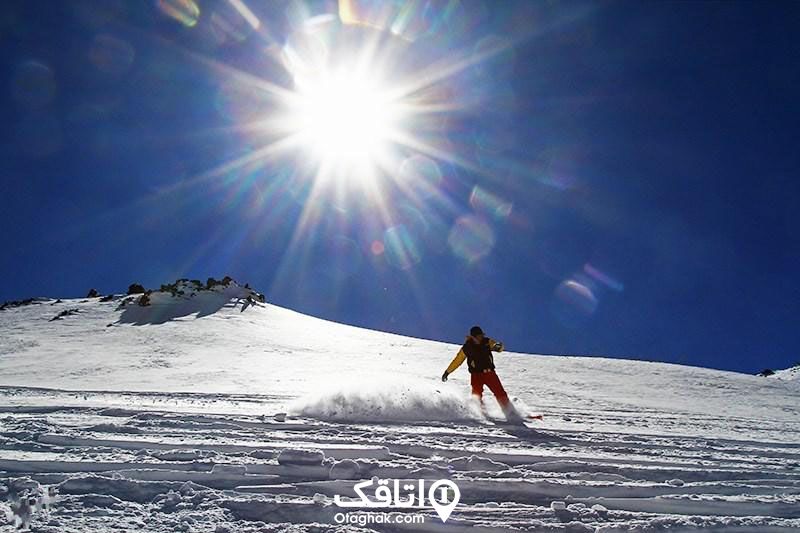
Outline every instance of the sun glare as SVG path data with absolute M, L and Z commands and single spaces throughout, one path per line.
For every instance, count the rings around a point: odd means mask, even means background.
M 323 164 L 339 166 L 360 163 L 374 163 L 381 155 L 391 138 L 397 113 L 392 103 L 375 83 L 361 76 L 340 74 L 325 76 L 299 87 L 296 114 L 297 124 L 302 141 Z
M 378 207 L 387 224 L 393 223 L 387 196 L 398 193 L 415 203 L 434 196 L 441 179 L 440 164 L 452 164 L 476 171 L 479 167 L 459 153 L 458 146 L 446 137 L 457 115 L 482 98 L 480 88 L 462 86 L 466 81 L 486 74 L 478 65 L 504 47 L 498 45 L 467 47 L 428 57 L 430 42 L 416 43 L 415 34 L 402 31 L 413 26 L 410 12 L 399 13 L 397 24 L 363 21 L 351 10 L 338 15 L 298 12 L 291 31 L 274 57 L 284 70 L 278 84 L 236 73 L 246 84 L 252 82 L 259 89 L 254 97 L 257 119 L 242 126 L 253 132 L 257 150 L 243 158 L 243 162 L 270 162 L 285 169 L 287 191 L 307 208 L 309 221 L 330 200 L 337 210 L 347 211 L 352 202 Z M 355 6 L 345 2 L 341 6 Z
M 325 158 L 341 159 L 360 158 L 374 156 L 391 135 L 392 123 L 391 103 L 383 98 L 378 87 L 361 77 L 341 75 L 329 78 L 302 90 L 300 97 L 301 102 L 300 117 L 303 131 L 316 153 Z

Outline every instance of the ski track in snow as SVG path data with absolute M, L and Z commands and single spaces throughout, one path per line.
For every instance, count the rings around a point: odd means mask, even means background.
M 34 516 L 30 530 L 49 533 L 97 531 L 199 532 L 330 531 L 659 531 L 800 531 L 799 384 L 674 365 L 599 359 L 498 355 L 499 372 L 518 404 L 546 414 L 543 421 L 517 427 L 483 421 L 465 398 L 466 377 L 463 369 L 444 385 L 435 380 L 457 347 L 332 324 L 271 306 L 241 311 L 231 306 L 203 319 L 184 318 L 155 326 L 112 325 L 116 304 L 73 300 L 58 304 L 42 303 L 0 313 L 0 480 L 7 487 L 27 480 L 59 489 L 53 507 Z M 354 496 L 353 483 L 373 476 L 395 479 L 453 479 L 461 489 L 461 501 L 445 525 L 428 509 L 425 524 L 341 526 L 334 523 L 333 495 Z M 359 386 L 324 378 L 357 372 Z M 294 460 L 310 455 L 295 450 L 319 450 L 325 462 Z M 46 320 L 67 308 L 79 308 L 79 313 L 51 323 Z M 275 413 L 290 412 L 283 422 Z

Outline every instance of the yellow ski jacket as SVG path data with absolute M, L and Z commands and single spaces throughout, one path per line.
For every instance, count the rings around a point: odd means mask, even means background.
M 476 342 L 472 338 L 468 336 L 465 343 L 448 366 L 446 372 L 448 375 L 455 371 L 466 359 L 468 362 L 468 368 L 470 373 L 482 372 L 486 370 L 495 370 L 492 352 L 502 352 L 504 348 L 502 343 L 486 337 L 483 340 L 480 344 Z

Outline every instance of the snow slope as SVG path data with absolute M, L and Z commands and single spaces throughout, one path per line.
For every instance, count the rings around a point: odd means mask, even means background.
M 775 372 L 773 375 L 769 376 L 772 379 L 787 380 L 791 380 L 800 382 L 800 365 L 796 365 L 796 366 Z
M 250 305 L 236 293 L 211 305 L 161 300 L 159 318 L 132 315 L 115 300 L 42 300 L 0 312 L 0 468 L 8 485 L 27 477 L 42 485 L 59 487 L 60 496 L 50 511 L 38 513 L 32 522 L 37 531 L 136 530 L 151 531 L 280 531 L 292 523 L 296 531 L 335 530 L 333 494 L 353 495 L 353 479 L 451 477 L 461 487 L 462 499 L 445 526 L 429 511 L 425 525 L 369 525 L 376 530 L 426 530 L 645 531 L 665 530 L 800 531 L 800 383 L 677 365 L 597 358 L 559 357 L 504 353 L 495 357 L 501 379 L 521 410 L 545 414 L 544 420 L 520 429 L 485 421 L 468 397 L 468 373 L 462 368 L 445 384 L 437 379 L 459 345 L 408 338 L 324 321 L 267 304 Z M 296 464 L 294 450 L 316 450 L 309 464 Z M 490 414 L 499 415 L 490 399 Z

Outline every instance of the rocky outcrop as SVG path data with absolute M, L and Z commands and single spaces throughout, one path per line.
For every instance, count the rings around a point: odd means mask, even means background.
M 143 285 L 136 283 L 130 284 L 127 293 L 129 295 L 138 294 L 142 294 L 146 292 L 146 290 Z
M 75 308 L 71 309 L 68 309 L 63 311 L 54 317 L 49 320 L 50 322 L 63 319 L 65 317 L 73 315 L 79 313 L 79 309 Z
M 130 286 L 137 291 L 122 298 L 117 309 L 124 311 L 119 323 L 146 324 L 162 323 L 179 317 L 193 315 L 199 318 L 215 313 L 224 306 L 233 305 L 243 311 L 266 301 L 264 295 L 251 288 L 248 284 L 241 285 L 228 275 L 221 280 L 210 278 L 204 283 L 197 279 L 182 278 L 170 283 L 163 284 L 157 289 L 147 289 L 137 283 Z
M 40 304 L 49 299 L 45 298 L 28 298 L 23 300 L 18 300 L 7 301 L 0 305 L 0 311 L 12 308 L 24 306 L 34 304 Z

